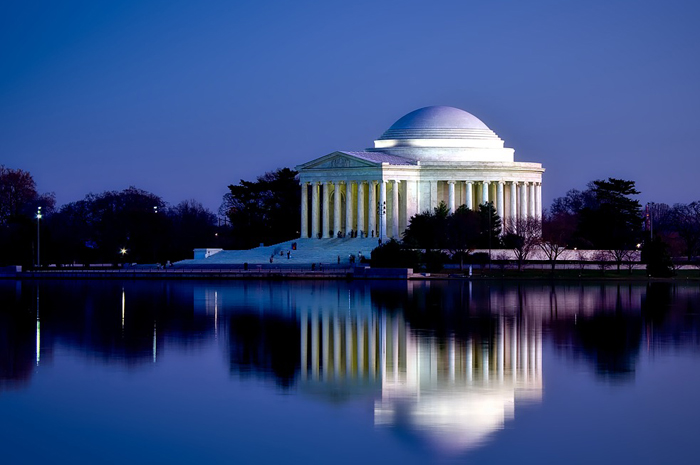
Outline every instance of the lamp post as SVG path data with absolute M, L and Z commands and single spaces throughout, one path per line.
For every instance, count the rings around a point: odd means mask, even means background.
M 42 206 L 39 206 L 37 210 L 36 219 L 37 217 L 37 268 L 40 268 L 40 221 L 42 217 L 41 210 Z

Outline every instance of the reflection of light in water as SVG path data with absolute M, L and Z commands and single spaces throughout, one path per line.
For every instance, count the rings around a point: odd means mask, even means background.
M 218 337 L 218 313 L 219 309 L 218 308 L 218 293 L 219 292 L 215 291 L 214 296 L 214 329 L 215 339 L 219 338 Z
M 37 285 L 36 292 L 36 365 L 39 366 L 40 360 L 40 348 L 41 342 L 40 344 L 41 339 L 40 332 L 40 316 L 39 293 L 39 289 Z
M 525 399 L 540 400 L 542 387 L 541 356 L 541 327 L 530 327 L 528 321 L 501 317 L 497 321 L 495 333 L 481 340 L 474 338 L 464 340 L 453 337 L 443 340 L 418 334 L 399 316 L 368 314 L 343 315 L 313 311 L 300 313 L 302 388 L 331 396 L 349 396 L 371 392 L 382 397 L 374 403 L 375 425 L 413 430 L 445 451 L 463 451 L 479 446 L 494 432 L 503 428 L 506 420 L 513 418 L 515 401 Z
M 157 351 L 156 342 L 157 331 L 156 327 L 156 323 L 154 320 L 153 339 L 153 361 L 155 364 L 156 360 Z
M 122 289 L 121 310 L 121 319 L 122 337 L 125 323 L 125 293 L 124 289 Z

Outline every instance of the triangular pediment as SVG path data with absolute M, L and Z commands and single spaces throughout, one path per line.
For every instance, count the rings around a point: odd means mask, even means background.
M 365 160 L 347 153 L 337 151 L 327 155 L 298 166 L 297 170 L 314 169 L 332 169 L 355 168 L 363 168 L 380 166 L 381 163 Z

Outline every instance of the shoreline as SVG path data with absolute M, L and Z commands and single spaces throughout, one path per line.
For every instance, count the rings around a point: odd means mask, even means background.
M 216 280 L 396 280 L 455 281 L 582 281 L 657 282 L 700 281 L 700 272 L 682 272 L 672 277 L 650 277 L 640 273 L 630 274 L 626 271 L 619 274 L 613 271 L 605 274 L 589 273 L 579 274 L 564 270 L 554 274 L 531 270 L 520 272 L 510 270 L 506 273 L 476 273 L 471 276 L 452 272 L 426 273 L 413 273 L 411 269 L 367 268 L 333 268 L 322 270 L 272 268 L 248 270 L 238 268 L 196 269 L 184 269 L 180 268 L 166 269 L 55 270 L 0 272 L 0 279 L 19 280 L 49 279 L 50 280 L 95 279 L 99 280 L 112 279 L 147 280 L 191 280 L 209 279 Z

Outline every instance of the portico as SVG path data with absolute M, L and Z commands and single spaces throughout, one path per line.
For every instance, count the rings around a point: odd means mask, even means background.
M 543 167 L 538 163 L 514 162 L 514 149 L 504 147 L 503 141 L 480 120 L 467 112 L 451 107 L 426 107 L 407 114 L 393 125 L 374 143 L 374 147 L 363 151 L 338 151 L 298 166 L 301 184 L 301 238 L 362 237 L 400 238 L 413 215 L 435 208 L 444 201 L 451 213 L 462 205 L 475 210 L 479 204 L 492 202 L 506 228 L 528 218 L 540 220 L 542 209 L 541 192 Z

